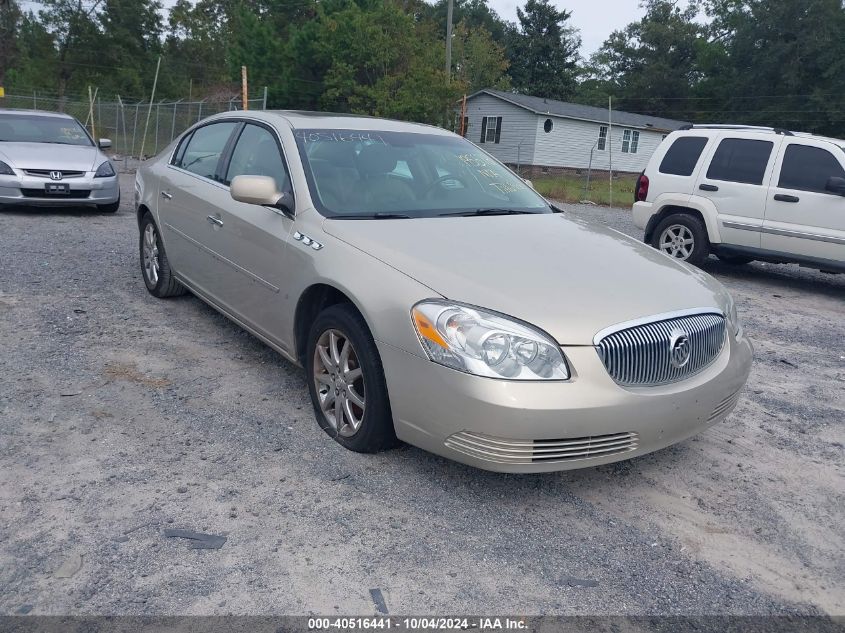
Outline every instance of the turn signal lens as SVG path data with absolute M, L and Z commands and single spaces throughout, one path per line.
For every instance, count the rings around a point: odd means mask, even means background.
M 513 380 L 565 380 L 571 377 L 561 349 L 553 339 L 534 327 L 500 314 L 474 307 L 441 300 L 427 300 L 417 304 L 411 311 L 413 323 L 426 353 L 432 361 L 457 370 L 480 376 Z

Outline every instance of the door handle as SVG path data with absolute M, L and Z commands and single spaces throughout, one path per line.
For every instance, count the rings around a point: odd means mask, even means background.
M 718 186 L 713 185 L 704 183 L 699 185 L 699 190 L 714 192 L 719 190 Z
M 217 226 L 223 226 L 224 222 L 221 219 L 214 216 L 209 215 L 208 217 L 207 215 L 207 220 L 211 223 L 216 225 Z
M 784 202 L 795 203 L 799 202 L 799 197 L 791 195 L 783 194 L 774 194 L 774 200 Z
M 168 200 L 172 199 L 172 194 L 168 193 L 170 192 L 164 191 L 162 190 L 160 193 L 161 197 L 166 199 Z

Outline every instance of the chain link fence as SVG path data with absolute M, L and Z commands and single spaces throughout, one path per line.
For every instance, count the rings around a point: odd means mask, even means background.
M 125 171 L 133 170 L 140 159 L 157 154 L 182 132 L 193 124 L 212 114 L 241 109 L 241 96 L 208 98 L 201 100 L 170 100 L 154 101 L 151 106 L 149 101 L 125 101 L 118 96 L 107 101 L 97 98 L 92 102 L 79 96 L 61 98 L 33 92 L 32 95 L 6 94 L 5 98 L 0 98 L 0 108 L 12 108 L 63 112 L 77 118 L 95 139 L 108 137 L 112 142 L 111 153 L 115 163 Z M 266 108 L 266 90 L 261 97 L 248 99 L 248 109 L 261 110 Z

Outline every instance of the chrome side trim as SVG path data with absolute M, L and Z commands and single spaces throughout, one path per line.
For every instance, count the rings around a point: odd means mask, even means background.
M 838 237 L 778 228 L 773 227 L 759 226 L 730 221 L 722 221 L 723 227 L 782 236 L 839 244 L 845 244 L 845 238 Z
M 661 321 L 666 321 L 678 318 L 690 316 L 696 316 L 708 314 L 713 314 L 725 317 L 724 312 L 718 308 L 710 307 L 702 307 L 657 314 L 628 321 L 613 325 L 605 328 L 596 333 L 593 339 L 593 346 L 598 345 L 600 340 L 611 334 L 634 327 Z
M 280 292 L 280 288 L 244 268 L 213 250 L 174 227 L 170 223 L 165 223 L 168 229 L 195 246 L 209 254 L 216 259 L 230 266 L 240 273 L 257 282 L 276 293 Z

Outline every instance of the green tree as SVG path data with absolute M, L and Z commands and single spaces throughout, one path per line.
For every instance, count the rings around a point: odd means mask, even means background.
M 117 93 L 125 95 L 140 96 L 144 95 L 151 85 L 161 47 L 163 28 L 161 14 L 162 4 L 157 0 L 104 0 L 97 17 L 102 33 L 99 39 L 98 48 L 109 65 L 120 72 L 106 73 L 99 82 L 100 90 L 110 94 Z
M 528 0 L 523 8 L 517 7 L 518 25 L 510 30 L 507 37 L 510 72 L 514 87 L 517 91 L 546 98 L 567 100 L 574 95 L 578 73 L 578 52 L 581 42 L 579 31 L 569 24 L 571 11 L 559 10 L 547 0 Z
M 453 33 L 453 55 L 454 70 L 452 79 L 460 84 L 465 93 L 472 93 L 484 88 L 510 89 L 511 81 L 507 72 L 509 65 L 504 46 L 498 44 L 487 30 L 480 27 L 472 28 L 464 21 L 455 26 Z

